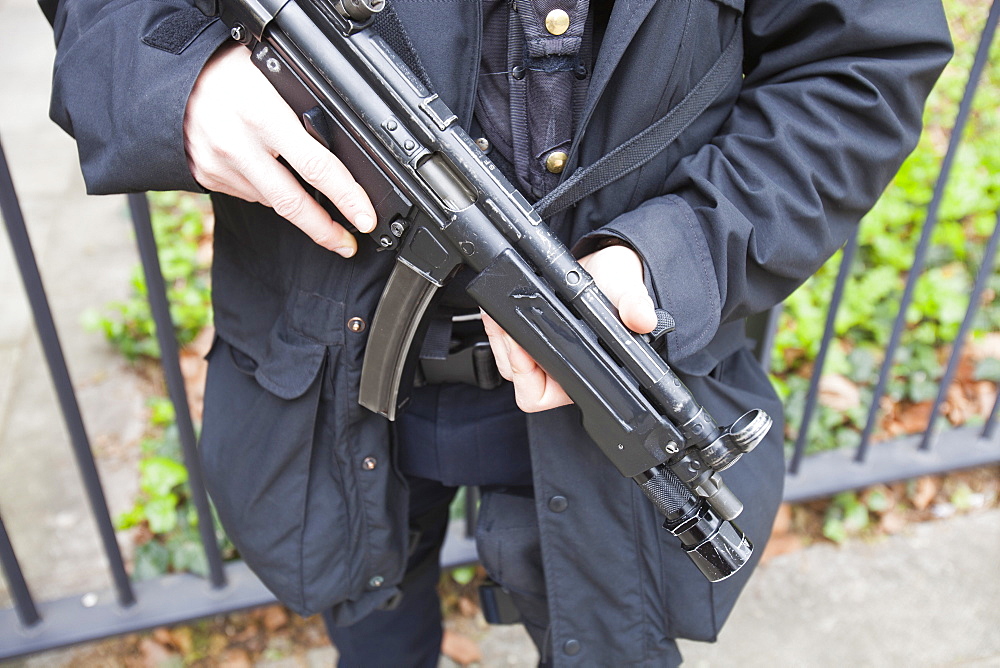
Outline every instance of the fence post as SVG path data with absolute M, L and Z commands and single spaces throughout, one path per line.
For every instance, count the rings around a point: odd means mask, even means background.
M 129 606 L 135 602 L 134 594 L 116 538 L 99 475 L 93 458 L 89 441 L 44 288 L 18 201 L 3 149 L 0 143 L 0 208 L 30 304 L 39 336 L 69 435 L 75 457 L 109 565 L 120 605 Z
M 179 352 L 169 308 L 166 287 L 158 257 L 156 241 L 153 231 L 148 201 L 144 192 L 127 195 L 147 288 L 147 292 L 156 327 L 156 332 L 161 354 L 161 360 L 170 398 L 174 406 L 176 423 L 187 469 L 192 497 L 198 518 L 199 533 L 209 568 L 209 578 L 213 587 L 218 589 L 226 586 L 226 578 L 215 534 L 214 521 L 202 477 L 196 438 L 188 404 L 184 381 L 179 362 Z

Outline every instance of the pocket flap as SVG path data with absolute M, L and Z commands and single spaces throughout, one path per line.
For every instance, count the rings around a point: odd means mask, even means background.
M 264 388 L 281 399 L 289 400 L 301 397 L 312 384 L 320 368 L 326 352 L 326 347 L 320 344 L 305 342 L 297 342 L 278 335 L 269 342 L 268 351 L 256 368 L 254 375 L 258 383 Z
M 289 301 L 288 307 L 273 327 L 260 354 L 247 351 L 258 363 L 254 375 L 260 385 L 280 398 L 288 400 L 301 396 L 311 385 L 321 366 L 328 346 L 342 345 L 344 340 L 343 321 L 344 305 L 321 295 L 299 290 Z

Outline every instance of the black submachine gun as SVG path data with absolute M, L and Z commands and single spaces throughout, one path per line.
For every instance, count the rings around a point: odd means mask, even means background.
M 347 166 L 375 204 L 379 225 L 370 233 L 380 248 L 398 255 L 370 328 L 361 381 L 359 403 L 391 420 L 406 398 L 424 315 L 432 297 L 463 264 L 476 274 L 467 287 L 472 298 L 557 380 L 581 410 L 585 430 L 624 476 L 631 477 L 665 517 L 664 528 L 679 538 L 690 557 L 708 580 L 719 581 L 740 570 L 752 553 L 752 544 L 731 521 L 742 511 L 742 504 L 717 475 L 762 441 L 772 421 L 760 408 L 747 413 L 724 429 L 701 407 L 645 337 L 632 333 L 622 324 L 613 305 L 521 194 L 501 174 L 456 122 L 456 117 L 437 95 L 430 92 L 372 27 L 375 16 L 385 8 L 385 0 L 197 0 L 205 14 L 221 16 L 234 38 L 251 49 L 251 58 L 305 123 Z

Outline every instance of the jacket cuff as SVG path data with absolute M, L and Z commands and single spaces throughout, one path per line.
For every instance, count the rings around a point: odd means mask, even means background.
M 708 244 L 694 213 L 678 196 L 670 195 L 648 201 L 638 208 L 619 216 L 603 227 L 583 237 L 573 248 L 574 254 L 580 257 L 595 251 L 610 237 L 615 237 L 633 248 L 643 261 L 645 281 L 658 305 L 672 315 L 676 323 L 676 330 L 668 335 L 668 355 L 671 361 L 680 361 L 700 351 L 714 339 L 720 325 L 721 303 L 717 277 Z

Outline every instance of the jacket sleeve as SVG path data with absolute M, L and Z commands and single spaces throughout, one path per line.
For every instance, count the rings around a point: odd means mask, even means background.
M 578 254 L 589 252 L 600 235 L 622 237 L 642 255 L 657 300 L 674 315 L 679 327 L 670 340 L 671 357 L 680 360 L 700 350 L 712 340 L 721 324 L 770 308 L 791 293 L 844 243 L 857 223 L 879 196 L 919 138 L 924 101 L 951 54 L 951 43 L 941 7 L 937 1 L 895 0 L 856 2 L 849 0 L 783 2 L 747 0 L 744 21 L 744 76 L 742 89 L 728 118 L 713 140 L 679 162 L 666 181 L 665 194 L 611 221 L 575 249 Z
M 50 117 L 76 139 L 85 182 L 91 195 L 152 190 L 201 190 L 190 173 L 184 149 L 183 124 L 185 106 L 193 83 L 207 59 L 226 38 L 226 30 L 220 22 L 205 17 L 186 0 L 42 0 L 42 8 L 53 23 L 57 51 L 55 59 Z

